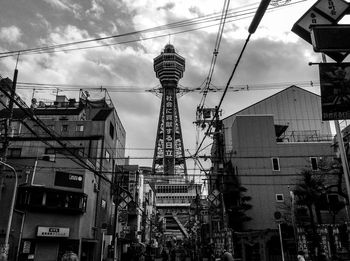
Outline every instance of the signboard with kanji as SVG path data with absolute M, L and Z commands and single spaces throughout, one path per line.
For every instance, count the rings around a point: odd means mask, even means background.
M 312 44 L 311 35 L 311 30 L 313 26 L 322 25 L 336 25 L 344 16 L 348 12 L 349 4 L 343 0 L 318 0 L 293 26 L 292 31 L 309 43 Z M 347 53 L 335 52 L 325 52 L 327 55 L 338 62 L 342 62 L 347 55 Z
M 321 93 L 322 120 L 335 120 L 350 119 L 350 63 L 320 63 L 319 66 L 320 77 Z
M 65 227 L 50 227 L 38 226 L 37 229 L 37 234 L 35 234 L 39 237 L 69 237 L 69 235 L 70 229 Z
M 120 193 L 119 198 L 120 199 L 119 208 L 123 209 L 127 207 L 130 202 L 132 201 L 132 197 L 125 191 L 124 191 Z
M 213 204 L 213 205 L 217 207 L 218 206 L 220 205 L 220 195 L 221 195 L 219 191 L 217 190 L 213 190 L 207 197 L 208 201 Z

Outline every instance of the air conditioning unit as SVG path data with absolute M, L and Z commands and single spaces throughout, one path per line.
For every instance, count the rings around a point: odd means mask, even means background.
M 55 162 L 55 159 L 56 155 L 54 154 L 43 154 L 42 156 L 42 160 L 46 161 Z

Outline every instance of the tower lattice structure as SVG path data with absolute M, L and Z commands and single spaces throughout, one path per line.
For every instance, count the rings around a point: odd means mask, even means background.
M 186 175 L 187 173 L 183 142 L 177 98 L 177 94 L 179 93 L 178 82 L 183 76 L 183 72 L 185 71 L 185 59 L 176 53 L 174 46 L 168 43 L 161 54 L 154 59 L 154 71 L 156 72 L 156 76 L 160 81 L 162 87 L 161 90 L 161 105 L 158 124 L 153 163 L 153 173 L 157 174 L 172 175 Z

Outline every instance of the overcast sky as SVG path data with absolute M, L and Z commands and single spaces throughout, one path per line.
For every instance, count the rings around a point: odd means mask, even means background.
M 0 12 L 0 52 L 19 50 L 109 36 L 119 36 L 112 39 L 80 45 L 67 47 L 72 48 L 105 44 L 120 43 L 109 46 L 80 50 L 42 54 L 20 55 L 18 66 L 19 72 L 18 81 L 30 83 L 61 84 L 68 86 L 59 88 L 62 92 L 70 85 L 80 85 L 87 87 L 107 87 L 127 133 L 126 155 L 131 157 L 131 163 L 151 166 L 151 160 L 136 160 L 135 157 L 152 157 L 159 114 L 160 100 L 155 94 L 144 91 L 160 86 L 153 70 L 153 60 L 169 42 L 175 46 L 177 52 L 186 59 L 186 70 L 180 82 L 181 87 L 192 88 L 202 87 L 208 73 L 218 29 L 217 21 L 205 23 L 214 14 L 219 15 L 224 5 L 224 0 L 35 0 L 2 0 Z M 292 25 L 317 1 L 300 1 L 292 0 L 285 6 L 283 1 L 273 1 L 280 6 L 270 6 L 255 34 L 252 35 L 230 86 L 249 86 L 249 91 L 229 91 L 224 100 L 222 108 L 223 118 L 293 84 L 308 88 L 309 91 L 319 92 L 317 83 L 313 89 L 309 83 L 319 82 L 318 67 L 308 65 L 309 62 L 320 62 L 320 55 L 313 52 L 312 46 L 291 32 Z M 226 84 L 245 41 L 248 36 L 247 28 L 260 1 L 236 0 L 230 3 L 230 17 L 225 25 L 216 65 L 211 83 L 219 88 Z M 202 92 L 189 92 L 179 99 L 180 114 L 185 146 L 192 153 L 195 149 L 196 129 L 194 124 L 196 107 L 201 102 Z M 0 58 L 0 74 L 4 77 L 12 78 L 17 57 Z M 186 20 L 199 22 L 188 27 L 163 28 L 163 30 L 150 30 L 137 34 L 128 33 L 149 29 Z M 207 97 L 205 107 L 217 106 L 223 92 L 210 92 Z M 52 90 L 45 93 L 40 90 L 34 93 L 35 97 L 53 101 L 54 97 Z M 30 102 L 33 92 L 18 89 L 25 101 Z M 70 97 L 77 96 L 77 92 L 65 92 Z M 208 19 L 192 20 L 200 17 Z

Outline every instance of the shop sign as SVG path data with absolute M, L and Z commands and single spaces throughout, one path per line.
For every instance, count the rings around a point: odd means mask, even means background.
M 124 226 L 123 229 L 124 233 L 128 234 L 129 232 L 130 234 L 130 226 Z
M 29 254 L 30 253 L 31 243 L 30 241 L 24 241 L 23 244 L 23 250 L 22 252 L 26 254 Z
M 321 95 L 322 116 L 322 120 L 343 120 L 350 119 L 350 63 L 320 63 L 319 66 L 320 75 Z
M 212 191 L 207 197 L 207 198 L 211 204 L 212 204 L 216 207 L 220 205 L 220 199 L 221 193 L 217 190 L 216 189 Z
M 37 229 L 37 236 L 40 237 L 69 237 L 69 228 L 55 227 L 48 227 L 38 226 Z
M 55 178 L 55 183 L 54 181 L 55 186 L 59 186 L 75 188 L 82 188 L 83 186 L 83 175 L 68 173 L 69 172 L 56 171 Z

